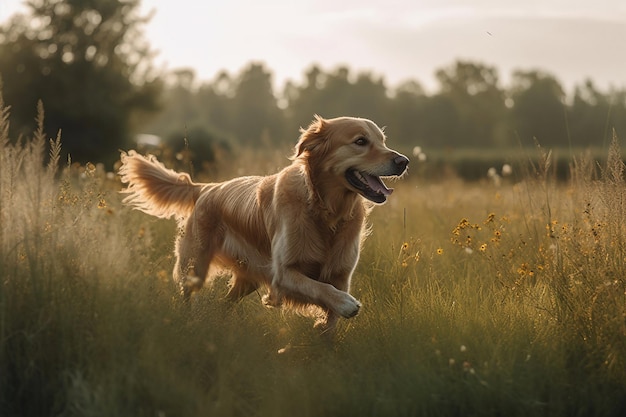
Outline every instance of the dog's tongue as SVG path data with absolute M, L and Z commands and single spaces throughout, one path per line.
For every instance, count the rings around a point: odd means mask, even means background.
M 370 188 L 375 191 L 381 193 L 386 196 L 390 195 L 393 191 L 393 189 L 388 189 L 385 185 L 380 179 L 379 177 L 367 174 L 368 173 L 363 173 L 364 178 L 365 177 Z

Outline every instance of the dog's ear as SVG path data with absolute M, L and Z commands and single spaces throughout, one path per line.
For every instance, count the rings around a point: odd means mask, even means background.
M 326 148 L 327 139 L 328 121 L 316 114 L 313 121 L 311 123 L 306 129 L 301 128 L 300 131 L 301 134 L 298 142 L 295 148 L 295 158 L 306 152 L 310 152 L 316 149 L 320 150 Z

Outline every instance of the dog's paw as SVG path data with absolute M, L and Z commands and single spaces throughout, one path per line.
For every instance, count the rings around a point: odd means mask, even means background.
M 349 294 L 345 293 L 345 297 L 339 306 L 337 311 L 341 316 L 345 318 L 349 318 L 353 317 L 357 315 L 361 307 L 361 303 Z
M 271 295 L 273 294 L 270 293 L 268 294 L 263 295 L 262 299 L 262 303 L 267 307 L 280 307 L 282 303 L 281 304 L 281 300 L 277 297 Z

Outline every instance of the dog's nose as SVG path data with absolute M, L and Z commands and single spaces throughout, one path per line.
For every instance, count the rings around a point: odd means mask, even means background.
M 393 161 L 398 168 L 399 172 L 404 172 L 409 163 L 409 159 L 403 155 L 399 155 L 395 157 Z

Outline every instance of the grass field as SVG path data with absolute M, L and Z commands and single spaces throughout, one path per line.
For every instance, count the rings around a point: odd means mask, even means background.
M 498 187 L 487 181 L 468 183 L 455 179 L 427 183 L 414 174 L 398 182 L 388 204 L 376 208 L 371 218 L 373 233 L 366 242 L 351 291 L 364 305 L 358 317 L 341 321 L 334 344 L 319 338 L 309 319 L 263 307 L 256 293 L 234 306 L 224 301 L 225 279 L 202 291 L 190 306 L 182 303 L 170 278 L 175 225 L 120 206 L 119 183 L 93 165 L 57 168 L 58 144 L 49 147 L 40 131 L 29 144 L 8 144 L 5 109 L 0 124 L 0 416 L 613 416 L 626 416 L 626 186 L 618 142 L 613 143 L 605 165 L 597 169 L 593 161 L 582 157 L 572 161 L 572 180 L 562 184 L 550 176 L 550 155 L 539 153 L 539 162 L 506 178 Z M 52 164 L 44 165 L 50 151 Z

